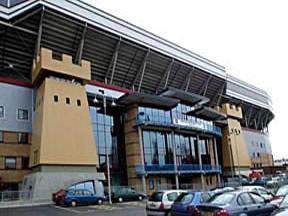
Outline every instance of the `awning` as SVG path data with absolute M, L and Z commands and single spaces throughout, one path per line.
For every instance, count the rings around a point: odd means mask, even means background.
M 168 97 L 177 99 L 183 102 L 192 106 L 198 104 L 205 104 L 209 102 L 209 98 L 207 98 L 203 96 L 189 92 L 188 92 L 178 89 L 172 87 L 168 87 L 159 94 L 159 95 Z
M 207 120 L 211 120 L 214 121 L 219 120 L 223 120 L 227 119 L 227 116 L 224 114 L 215 110 L 215 109 L 208 107 L 200 107 L 188 112 L 187 114 L 193 115 L 200 118 Z
M 154 95 L 145 93 L 133 92 L 129 92 L 119 98 L 116 103 L 123 105 L 138 104 L 142 105 L 146 105 L 150 107 L 162 109 L 166 109 L 167 110 L 172 108 L 176 106 L 179 102 L 179 100 L 171 98 Z

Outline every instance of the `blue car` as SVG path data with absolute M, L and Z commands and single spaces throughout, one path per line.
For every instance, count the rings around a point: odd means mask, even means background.
M 197 211 L 198 211 L 195 207 L 195 206 L 206 202 L 211 197 L 210 193 L 206 192 L 186 192 L 179 195 L 179 196 L 175 201 L 171 208 L 171 215 L 176 216 L 190 216 L 197 215 Z
M 66 206 L 70 206 L 75 207 L 79 205 L 85 205 L 98 204 L 98 205 L 102 204 L 105 199 L 105 197 L 103 197 L 91 192 L 90 190 L 84 189 L 79 189 L 75 190 L 67 190 L 64 196 L 62 196 L 62 200 L 58 202 L 63 204 Z
M 265 200 L 264 198 L 257 194 L 253 192 L 241 191 L 234 191 L 232 192 L 228 192 L 216 195 L 212 197 L 205 203 L 198 205 L 197 208 L 201 213 L 197 215 L 203 215 L 228 216 L 270 216 L 273 211 L 278 207 L 269 203 L 269 200 Z

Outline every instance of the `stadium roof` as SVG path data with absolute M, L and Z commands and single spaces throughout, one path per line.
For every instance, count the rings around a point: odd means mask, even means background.
M 158 93 L 169 87 L 176 88 L 190 93 L 197 94 L 210 99 L 209 106 L 215 106 L 227 101 L 242 105 L 245 117 L 242 123 L 247 127 L 262 129 L 274 118 L 271 106 L 271 100 L 266 92 L 226 74 L 224 67 L 213 62 L 188 50 L 129 23 L 81 1 L 61 0 L 0 0 L 0 73 L 8 76 L 31 81 L 31 68 L 33 59 L 37 54 L 40 47 L 45 47 L 53 50 L 56 58 L 61 58 L 62 53 L 72 55 L 74 63 L 79 63 L 82 58 L 91 62 L 92 79 L 109 84 L 119 86 L 136 92 L 149 93 Z

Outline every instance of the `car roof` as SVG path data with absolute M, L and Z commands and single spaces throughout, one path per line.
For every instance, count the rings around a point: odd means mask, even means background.
M 189 192 L 186 190 L 160 190 L 158 191 L 153 192 L 156 193 L 164 193 L 177 192 Z

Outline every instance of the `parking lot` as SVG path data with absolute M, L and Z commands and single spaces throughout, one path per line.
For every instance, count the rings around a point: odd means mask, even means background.
M 39 206 L 35 207 L 26 207 L 12 208 L 0 209 L 0 215 L 7 216 L 52 216 L 50 215 L 57 216 L 63 216 L 78 215 L 93 216 L 97 215 L 102 216 L 131 216 L 145 216 L 145 203 L 141 202 L 128 202 L 128 203 L 108 205 L 94 206 L 87 206 L 71 208 L 52 205 Z

